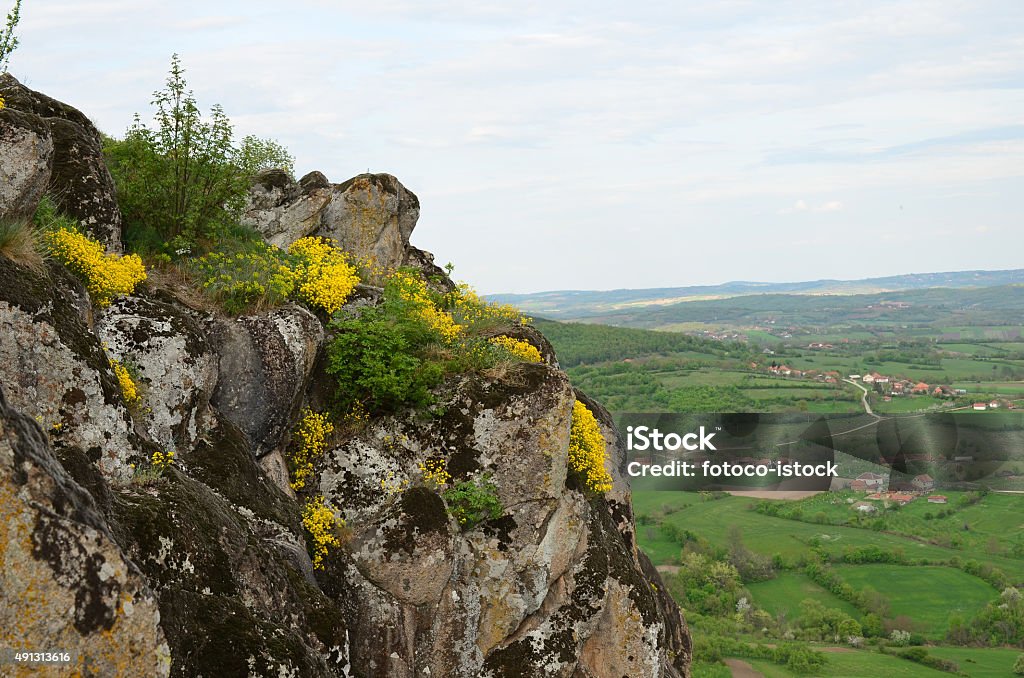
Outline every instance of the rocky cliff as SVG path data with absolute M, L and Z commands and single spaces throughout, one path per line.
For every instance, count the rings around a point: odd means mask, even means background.
M 53 675 L 128 676 L 532 676 L 613 677 L 688 676 L 690 648 L 685 622 L 636 542 L 622 447 L 608 412 L 572 387 L 545 338 L 528 326 L 506 329 L 541 350 L 542 363 L 520 364 L 494 377 L 467 375 L 446 382 L 431 418 L 411 410 L 375 417 L 332 443 L 315 468 L 311 486 L 341 511 L 350 532 L 344 546 L 314 570 L 301 523 L 301 504 L 288 483 L 285 455 L 303 407 L 322 405 L 326 389 L 324 320 L 294 304 L 243 317 L 227 317 L 195 302 L 172 281 L 155 279 L 103 309 L 95 308 L 82 284 L 53 261 L 40 273 L 0 256 L 0 647 L 71 651 L 73 662 Z M 80 112 L 4 78 L 0 85 L 9 108 L 0 112 L 1 216 L 9 219 L 30 214 L 44 191 L 62 187 L 63 208 L 112 249 L 120 247 L 120 216 L 94 128 Z M 428 255 L 408 243 L 419 213 L 419 199 L 391 175 L 363 175 L 337 185 L 316 172 L 297 182 L 271 171 L 255 182 L 245 217 L 269 242 L 281 246 L 309 234 L 331 236 L 353 253 L 442 275 Z M 440 456 L 453 476 L 489 471 L 503 506 L 501 517 L 461 530 L 437 493 L 416 484 L 398 493 L 382 492 L 380 481 L 413 479 L 426 451 Z M 570 419 L 577 398 L 597 414 L 612 462 L 613 489 L 603 496 L 586 493 L 567 472 Z M 133 467 L 172 447 L 178 458 L 157 483 L 133 483 Z M 143 404 L 128 408 L 110 358 L 137 366 Z M 356 304 L 374 304 L 373 290 L 364 290 Z

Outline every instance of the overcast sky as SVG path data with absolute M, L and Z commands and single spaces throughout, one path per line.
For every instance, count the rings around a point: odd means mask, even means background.
M 241 134 L 275 137 L 296 155 L 298 174 L 318 168 L 336 182 L 366 170 L 392 173 L 420 197 L 423 212 L 412 242 L 456 266 L 456 274 L 486 293 L 711 284 L 734 280 L 789 281 L 828 277 L 851 278 L 929 271 L 1024 267 L 1024 4 L 1021 0 L 788 2 L 782 0 L 683 2 L 412 0 L 254 2 L 24 0 L 20 46 L 9 67 L 24 83 L 83 109 L 105 133 L 121 134 L 136 111 L 147 114 L 152 91 L 162 86 L 171 53 L 179 52 L 201 107 L 221 103 Z

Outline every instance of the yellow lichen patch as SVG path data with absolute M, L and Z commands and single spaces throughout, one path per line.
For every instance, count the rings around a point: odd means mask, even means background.
M 85 283 L 87 289 L 94 303 L 101 307 L 109 305 L 112 299 L 118 296 L 131 294 L 138 284 L 146 280 L 145 268 L 139 255 L 132 254 L 121 256 L 106 253 L 102 244 L 76 231 L 63 228 L 46 234 L 45 243 L 50 254 L 62 263 Z
M 42 672 L 39 664 L 5 665 L 0 671 L 13 677 L 47 675 L 66 677 L 92 675 L 119 677 L 148 676 L 162 677 L 169 675 L 170 663 L 159 659 L 157 651 L 167 645 L 157 620 L 159 615 L 155 601 L 141 596 L 142 582 L 127 569 L 120 550 L 102 534 L 72 521 L 60 521 L 55 543 L 81 544 L 102 566 L 110 596 L 96 601 L 111 607 L 113 614 L 111 626 L 83 635 L 76 627 L 77 593 L 87 586 L 82 572 L 66 581 L 43 559 L 35 553 L 33 534 L 43 516 L 34 502 L 45 497 L 24 495 L 39 479 L 31 480 L 16 492 L 7 468 L 0 466 L 0 648 L 30 651 L 67 651 L 72 659 L 68 664 L 48 665 Z M 131 601 L 130 614 L 124 603 Z M 5 432 L 0 424 L 0 437 Z
M 513 357 L 527 362 L 538 363 L 543 361 L 542 355 L 538 349 L 529 342 L 502 335 L 503 336 L 494 337 L 489 340 L 491 344 L 505 351 Z
M 345 525 L 343 520 L 337 517 L 322 495 L 318 495 L 305 503 L 302 513 L 302 523 L 312 542 L 313 555 L 312 560 L 314 568 L 322 570 L 324 558 L 328 555 L 330 547 L 341 547 L 340 533 Z
M 318 413 L 306 408 L 303 412 L 298 427 L 295 432 L 295 443 L 291 458 L 293 470 L 290 486 L 294 490 L 302 489 L 314 471 L 314 462 L 325 452 L 328 438 L 334 431 L 334 427 L 326 413 Z
M 299 281 L 296 290 L 296 297 L 313 307 L 332 314 L 341 308 L 360 281 L 355 268 L 349 262 L 346 254 L 332 241 L 326 238 L 314 237 L 307 237 L 295 241 L 289 248 L 289 253 L 298 257 L 300 261 L 296 265 L 295 272 Z
M 600 430 L 599 424 L 591 411 L 578 399 L 573 405 L 568 456 L 568 464 L 570 469 L 578 473 L 588 489 L 598 493 L 605 493 L 612 488 L 612 479 L 606 468 L 606 442 Z

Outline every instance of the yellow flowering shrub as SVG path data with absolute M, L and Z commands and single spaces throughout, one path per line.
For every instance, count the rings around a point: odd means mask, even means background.
M 141 400 L 137 385 L 133 379 L 128 369 L 120 362 L 114 359 L 109 359 L 109 362 L 114 372 L 117 379 L 126 405 L 132 407 L 138 404 Z
M 351 406 L 343 418 L 343 425 L 350 430 L 360 430 L 364 428 L 369 421 L 369 413 L 364 404 L 360 401 L 354 401 Z
M 228 313 L 239 313 L 249 310 L 282 303 L 291 296 L 296 287 L 297 277 L 290 260 L 280 249 L 264 243 L 255 243 L 247 252 L 229 253 L 212 252 L 195 260 L 192 265 L 202 280 L 203 291 L 223 304 Z
M 341 547 L 341 532 L 345 526 L 344 521 L 335 515 L 334 511 L 325 501 L 323 495 L 318 495 L 305 503 L 302 512 L 302 523 L 312 542 L 312 562 L 315 569 L 323 569 L 323 562 L 329 551 L 329 547 Z
M 579 399 L 573 405 L 568 456 L 569 469 L 579 474 L 588 489 L 603 494 L 612 488 L 612 479 L 606 468 L 606 442 L 600 430 L 599 424 L 591 411 Z
M 415 316 L 422 320 L 447 343 L 452 343 L 464 332 L 465 327 L 457 323 L 450 312 L 440 309 L 432 298 L 426 282 L 420 278 L 407 272 L 399 271 L 392 275 L 389 280 L 402 300 L 411 305 Z
M 436 489 L 445 487 L 451 481 L 451 476 L 447 470 L 444 460 L 438 457 L 430 457 L 418 466 L 425 484 L 432 486 Z
M 542 355 L 538 349 L 529 342 L 502 335 L 503 336 L 494 337 L 489 340 L 491 344 L 503 350 L 515 358 L 528 362 L 539 363 L 543 361 Z
M 389 276 L 394 274 L 394 269 L 381 265 L 373 255 L 366 256 L 351 256 L 351 263 L 355 267 L 360 280 L 372 285 L 383 286 Z
M 129 465 L 133 472 L 131 480 L 133 484 L 145 486 L 160 482 L 166 470 L 170 469 L 175 464 L 175 452 L 172 450 L 166 452 L 160 451 L 156 451 L 151 456 L 149 466 L 138 467 L 134 464 Z
M 479 326 L 505 324 L 529 324 L 531 319 L 523 315 L 520 310 L 510 304 L 500 304 L 483 300 L 469 285 L 463 283 L 458 285 L 454 291 L 448 295 L 447 305 L 452 309 L 452 314 L 460 324 L 471 326 Z
M 151 459 L 151 466 L 161 472 L 171 467 L 175 461 L 175 452 L 173 450 L 165 452 L 157 451 L 152 454 Z
M 298 427 L 295 432 L 294 451 L 291 456 L 292 478 L 290 485 L 293 490 L 302 489 L 313 474 L 315 461 L 326 451 L 327 439 L 335 429 L 326 413 L 317 413 L 307 409 L 303 413 Z
M 345 303 L 360 280 L 354 267 L 348 263 L 347 255 L 327 238 L 307 237 L 294 242 L 287 252 L 264 242 L 247 244 L 247 251 L 232 253 L 213 252 L 195 260 L 192 265 L 201 279 L 204 292 L 221 302 L 228 313 L 239 313 L 279 305 L 291 297 L 315 309 L 332 314 Z
M 146 270 L 139 255 L 131 254 L 122 256 L 106 253 L 102 244 L 77 231 L 61 228 L 46 234 L 45 241 L 48 252 L 83 281 L 94 303 L 101 307 L 108 306 L 113 298 L 132 293 L 138 284 L 146 280 Z
M 355 268 L 348 261 L 347 255 L 331 239 L 316 237 L 307 237 L 295 241 L 289 248 L 289 253 L 298 257 L 299 261 L 295 265 L 295 271 L 298 281 L 296 292 L 298 298 L 313 307 L 332 314 L 341 308 L 360 281 Z

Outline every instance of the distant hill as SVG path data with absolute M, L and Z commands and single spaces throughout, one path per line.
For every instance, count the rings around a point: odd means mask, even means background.
M 646 322 L 649 312 L 688 302 L 704 302 L 756 295 L 792 295 L 811 296 L 834 295 L 866 295 L 938 288 L 954 290 L 998 287 L 1024 284 L 1024 269 L 997 271 L 966 271 L 913 274 L 856 280 L 820 280 L 803 282 L 775 283 L 740 281 L 728 282 L 720 285 L 598 291 L 563 290 L 525 294 L 501 294 L 489 296 L 492 300 L 513 304 L 530 313 L 554 319 L 595 319 L 599 316 L 614 316 L 623 324 L 634 324 L 628 321 L 622 323 L 623 316 L 647 326 L 658 324 Z

